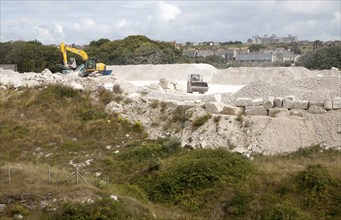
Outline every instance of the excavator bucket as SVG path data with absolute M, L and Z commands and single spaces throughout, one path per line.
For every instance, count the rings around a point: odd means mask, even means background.
M 68 65 L 70 69 L 76 69 L 77 66 L 75 58 L 70 58 L 70 63 Z

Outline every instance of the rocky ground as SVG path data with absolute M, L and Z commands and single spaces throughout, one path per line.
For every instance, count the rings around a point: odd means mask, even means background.
M 119 87 L 123 102 L 112 102 L 107 105 L 106 110 L 112 112 L 117 112 L 131 120 L 140 121 L 145 127 L 151 138 L 156 138 L 160 136 L 174 136 L 181 139 L 183 146 L 196 148 L 217 147 L 223 147 L 235 151 L 241 152 L 249 156 L 253 153 L 273 154 L 291 152 L 303 147 L 319 144 L 327 148 L 341 148 L 341 72 L 336 70 L 313 71 L 300 67 L 285 67 L 263 68 L 256 67 L 230 68 L 223 70 L 218 70 L 208 64 L 175 64 L 173 65 L 145 65 L 123 66 L 108 66 L 113 72 L 111 76 L 81 78 L 76 74 L 63 75 L 58 73 L 52 74 L 49 70 L 45 70 L 41 73 L 20 73 L 1 69 L 0 77 L 1 89 L 16 89 L 22 87 L 31 87 L 53 83 L 58 83 L 82 90 L 89 90 L 95 93 L 99 87 L 103 87 L 112 92 Z M 192 94 L 187 94 L 185 89 L 187 75 L 193 73 L 201 73 L 209 84 L 209 91 L 206 95 Z M 276 106 L 276 100 L 280 101 L 280 105 Z M 244 97 L 243 104 L 239 101 Z

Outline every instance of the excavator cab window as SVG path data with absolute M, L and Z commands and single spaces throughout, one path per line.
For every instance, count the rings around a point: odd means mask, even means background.
M 89 69 L 95 69 L 96 67 L 96 60 L 94 59 L 90 59 L 86 61 L 86 68 Z

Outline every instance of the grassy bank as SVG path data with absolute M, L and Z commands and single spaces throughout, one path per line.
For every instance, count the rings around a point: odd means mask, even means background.
M 194 219 L 339 219 L 341 215 L 339 205 L 341 201 L 341 174 L 339 168 L 341 161 L 341 152 L 332 150 L 322 150 L 318 145 L 286 155 L 274 156 L 255 155 L 251 161 L 238 154 L 231 153 L 223 149 L 211 150 L 207 149 L 189 150 L 181 148 L 179 140 L 170 138 L 154 140 L 148 140 L 143 128 L 139 122 L 128 121 L 118 114 L 110 114 L 103 111 L 105 104 L 111 100 L 93 99 L 88 92 L 79 92 L 63 86 L 50 86 L 45 88 L 35 89 L 25 89 L 20 91 L 2 90 L 0 98 L 0 204 L 6 204 L 0 211 L 1 218 L 11 218 L 18 213 L 29 219 Z M 80 172 L 89 185 L 82 182 L 78 185 L 74 184 L 75 178 L 63 181 L 74 172 L 74 164 L 81 164 Z M 11 183 L 8 182 L 8 167 L 11 167 Z M 49 165 L 51 177 L 49 184 L 47 173 Z M 103 96 L 103 91 L 96 96 Z

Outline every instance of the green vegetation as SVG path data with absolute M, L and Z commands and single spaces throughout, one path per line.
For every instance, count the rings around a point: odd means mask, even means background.
M 331 69 L 331 67 L 341 68 L 341 47 L 339 44 L 338 46 L 326 47 L 320 48 L 313 51 L 311 51 L 301 56 L 297 62 L 297 65 L 303 66 L 309 69 Z
M 119 115 L 103 112 L 104 105 L 98 96 L 98 101 L 90 100 L 90 95 L 85 92 L 79 92 L 63 86 L 49 86 L 45 88 L 33 89 L 25 89 L 21 91 L 3 90 L 0 96 L 0 200 L 6 205 L 0 214 L 0 218 L 13 218 L 14 214 L 21 214 L 26 219 L 222 219 L 341 219 L 341 210 L 339 206 L 341 199 L 341 175 L 339 168 L 341 161 L 341 151 L 326 150 L 318 146 L 303 149 L 291 154 L 274 156 L 254 155 L 254 160 L 249 160 L 241 155 L 222 149 L 202 149 L 190 150 L 181 148 L 180 140 L 173 138 L 161 138 L 149 141 L 140 122 L 131 122 Z M 80 171 L 89 184 L 74 185 L 72 181 L 62 183 L 62 180 L 71 175 L 74 170 L 70 163 L 82 163 L 91 158 L 91 164 L 81 167 Z M 187 122 L 186 108 L 174 110 L 170 119 L 183 123 Z M 52 183 L 47 184 L 46 173 L 48 165 L 51 165 Z M 6 182 L 6 167 L 11 167 L 12 180 L 10 184 Z M 44 208 L 39 208 L 48 200 L 46 195 L 51 195 L 57 202 L 50 203 Z M 118 196 L 117 200 L 110 199 L 112 195 Z M 211 119 L 218 123 L 219 119 Z M 30 208 L 34 204 L 36 208 Z
M 25 41 L 7 42 L 0 42 L 0 64 L 17 64 L 19 72 L 28 72 L 32 71 L 36 72 L 40 72 L 46 68 L 50 69 L 53 73 L 58 70 L 57 64 L 62 62 L 62 56 L 60 52 L 57 47 L 51 46 L 46 46 L 35 40 L 36 41 L 31 41 L 23 42 Z
M 207 122 L 212 116 L 213 115 L 207 114 L 200 117 L 198 117 L 194 119 L 193 118 L 192 125 L 195 129 L 196 128 L 200 127 L 201 126 Z

